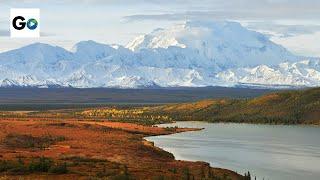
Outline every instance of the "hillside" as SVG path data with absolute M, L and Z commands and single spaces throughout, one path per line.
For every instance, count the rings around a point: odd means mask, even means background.
M 130 107 L 124 108 L 110 107 L 102 109 L 94 109 L 83 111 L 80 115 L 96 117 L 103 117 L 116 120 L 127 121 L 133 121 L 143 123 L 151 124 L 175 121 L 198 121 L 221 122 L 257 123 L 276 124 L 320 124 L 320 88 L 313 88 L 315 89 L 285 91 L 267 94 L 256 98 L 244 99 L 225 99 L 205 100 L 192 103 L 185 103 L 148 107 Z
M 153 108 L 154 112 L 169 114 L 174 120 L 195 120 L 215 122 L 242 122 L 259 123 L 282 124 L 319 124 L 320 120 L 320 88 L 317 88 L 300 91 L 289 91 L 276 93 L 272 93 L 259 97 L 251 99 L 228 99 L 205 101 L 201 101 L 196 103 L 188 104 L 170 105 Z

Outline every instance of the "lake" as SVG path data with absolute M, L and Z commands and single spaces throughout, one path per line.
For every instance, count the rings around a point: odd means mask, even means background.
M 273 125 L 233 124 L 235 123 L 226 124 L 218 123 L 219 124 L 200 122 L 176 122 L 178 123 L 158 125 L 163 127 L 172 126 L 206 128 L 202 131 L 186 132 L 177 134 L 151 137 L 145 139 L 155 142 L 155 145 L 169 152 L 173 153 L 177 160 L 205 161 L 209 162 L 211 166 L 224 168 L 232 170 L 242 174 L 248 171 L 258 179 L 283 180 L 298 180 L 302 179 L 311 180 L 320 180 L 320 128 L 311 126 L 295 126 Z

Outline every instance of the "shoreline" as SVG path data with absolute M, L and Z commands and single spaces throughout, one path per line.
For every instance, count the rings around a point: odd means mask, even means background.
M 200 121 L 176 121 L 174 124 L 161 124 L 161 127 L 171 126 L 182 127 L 206 127 L 207 131 L 203 132 L 187 133 L 182 135 L 172 136 L 151 137 L 146 140 L 153 141 L 155 145 L 171 153 L 180 160 L 193 161 L 204 161 L 209 162 L 212 167 L 220 167 L 233 170 L 234 171 L 242 174 L 250 170 L 251 175 L 255 175 L 262 178 L 271 175 L 272 179 L 278 176 L 272 173 L 277 171 L 279 177 L 286 177 L 284 168 L 288 168 L 292 174 L 294 173 L 292 165 L 284 166 L 280 170 L 275 170 L 271 168 L 265 169 L 261 166 L 255 166 L 255 162 L 251 158 L 243 160 L 240 155 L 239 158 L 231 154 L 242 154 L 248 156 L 248 152 L 256 154 L 256 161 L 262 163 L 270 163 L 277 167 L 278 164 L 271 159 L 260 160 L 267 156 L 277 156 L 285 162 L 291 160 L 286 160 L 287 156 L 273 150 L 276 146 L 278 151 L 289 152 L 290 148 L 300 149 L 294 152 L 299 154 L 309 150 L 303 146 L 305 142 L 312 143 L 308 141 L 303 142 L 296 140 L 296 142 L 289 138 L 288 137 L 290 135 L 282 135 L 285 130 L 293 137 L 299 139 L 302 132 L 306 132 L 306 136 L 301 137 L 314 137 L 315 133 L 318 133 L 319 126 L 307 125 L 277 125 L 242 123 L 211 123 Z M 271 138 L 265 138 L 268 133 L 273 132 L 274 142 L 272 142 L 265 144 L 264 139 L 269 140 Z M 308 158 L 314 157 L 316 152 L 310 151 L 307 152 L 311 154 L 306 158 L 306 162 L 315 162 L 319 160 L 308 160 Z M 313 169 L 307 166 L 305 167 L 300 167 L 300 171 Z M 297 154 L 289 155 L 292 159 L 299 158 Z M 312 171 L 310 172 L 319 173 L 316 171 Z M 221 144 L 215 142 L 217 142 L 224 142 Z M 282 146 L 277 143 L 281 142 Z M 202 142 L 197 142 L 198 139 Z M 316 144 L 315 148 L 319 146 Z M 224 151 L 228 152 L 230 153 L 224 153 Z M 217 152 L 212 154 L 211 152 Z
M 194 120 L 190 121 L 180 120 L 182 121 L 174 121 L 167 123 L 169 122 L 158 124 L 156 124 L 156 126 L 161 125 L 168 124 L 172 124 L 182 122 L 198 122 L 202 123 L 217 124 L 239 124 L 258 125 L 281 126 L 304 126 L 319 127 L 320 129 L 320 121 L 319 119 L 319 123 L 313 124 L 308 124 L 304 123 L 298 124 L 293 124 L 275 123 L 265 123 L 247 122 L 233 122 L 219 121 L 215 122 L 207 121 L 198 121 Z M 182 128 L 188 128 L 186 127 L 179 127 Z M 206 128 L 201 128 L 204 129 Z
M 152 147 L 168 153 L 172 154 L 174 161 L 188 162 L 193 163 L 204 163 L 208 165 L 209 167 L 210 168 L 214 170 L 225 171 L 227 172 L 238 176 L 239 174 L 242 178 L 246 178 L 237 172 L 231 169 L 227 169 L 222 167 L 216 167 L 212 166 L 209 162 L 198 160 L 180 160 L 176 159 L 176 157 L 173 153 L 163 149 L 164 148 L 159 147 L 154 144 L 154 141 L 149 140 L 145 139 L 149 137 L 164 136 L 176 134 L 187 132 L 192 132 L 201 131 L 205 129 L 206 128 L 194 128 L 182 127 L 178 127 L 176 128 L 181 130 L 182 131 L 166 134 L 168 133 L 160 134 L 156 135 L 146 136 L 142 138 L 142 141 L 146 143 L 147 146 L 152 146 Z M 166 127 L 161 127 L 155 126 L 158 128 L 164 128 Z M 200 120 L 199 122 L 201 122 Z

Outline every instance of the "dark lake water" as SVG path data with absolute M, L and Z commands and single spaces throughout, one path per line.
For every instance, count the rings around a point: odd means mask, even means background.
M 162 126 L 195 127 L 201 127 L 206 128 L 202 131 L 188 132 L 163 136 L 149 137 L 145 139 L 154 141 L 156 146 L 160 147 L 167 151 L 172 152 L 177 159 L 181 160 L 204 161 L 209 162 L 212 166 L 230 169 L 242 174 L 248 171 L 258 179 L 283 180 L 320 180 L 320 128 L 309 126 L 256 125 L 248 124 L 218 124 L 199 122 L 176 122 L 178 123 L 161 125 Z

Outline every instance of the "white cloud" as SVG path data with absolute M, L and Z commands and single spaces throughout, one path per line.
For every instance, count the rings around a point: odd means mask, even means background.
M 320 57 L 320 31 L 312 34 L 305 34 L 289 37 L 285 38 L 281 38 L 277 37 L 272 38 L 273 41 L 286 47 L 293 52 L 299 55 L 307 56 Z
M 165 27 L 189 19 L 208 19 L 235 20 L 243 22 L 260 22 L 260 24 L 251 23 L 250 28 L 275 35 L 284 36 L 275 40 L 283 45 L 301 54 L 316 54 L 315 49 L 319 47 L 316 42 L 311 42 L 317 40 L 317 35 L 320 25 L 319 0 L 196 0 L 92 0 L 80 0 L 76 1 L 70 0 L 0 0 L 0 35 L 8 35 L 7 28 L 8 24 L 7 20 L 10 7 L 41 7 L 42 29 L 47 34 L 52 34 L 55 36 L 49 37 L 51 42 L 61 42 L 61 40 L 76 42 L 77 41 L 90 39 L 104 42 L 105 43 L 116 43 L 125 44 L 133 38 L 138 33 L 146 33 L 158 27 Z M 8 45 L 0 47 L 0 51 L 21 44 L 18 40 L 8 39 L 5 41 Z M 302 42 L 306 41 L 304 47 L 299 48 L 292 44 L 297 42 L 293 39 L 297 39 Z M 283 24 L 284 20 L 294 22 L 290 24 Z M 41 38 L 33 41 L 43 41 Z M 4 39 L 0 39 L 2 45 Z

